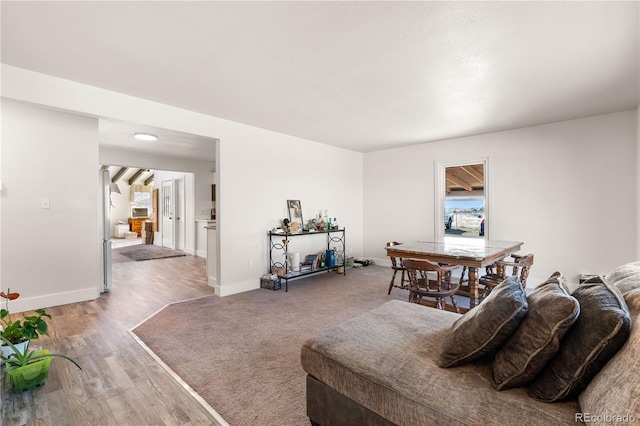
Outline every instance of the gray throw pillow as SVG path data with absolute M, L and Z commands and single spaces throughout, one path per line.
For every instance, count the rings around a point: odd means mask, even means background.
M 575 396 L 585 389 L 591 380 L 617 352 L 625 343 L 630 333 L 631 321 L 627 306 L 619 290 L 605 281 L 604 277 L 595 277 L 588 280 L 571 294 L 580 302 L 580 314 L 576 322 L 565 335 L 557 354 L 534 380 L 531 384 L 529 391 L 530 396 L 541 401 L 552 402 Z
M 527 314 L 527 307 L 526 294 L 516 277 L 510 277 L 494 288 L 489 295 L 480 305 L 469 311 L 454 323 L 444 341 L 437 364 L 442 368 L 452 367 L 470 362 L 493 354 L 509 337 L 517 328 Z
M 565 279 L 560 272 L 555 272 L 549 279 L 537 287 L 527 296 L 528 308 L 528 313 L 523 322 L 496 354 L 493 363 L 493 373 L 492 384 L 496 389 L 501 390 L 523 385 L 533 380 L 536 374 L 542 370 L 558 351 L 561 339 L 577 319 L 580 312 L 580 306 L 577 300 L 570 295 L 565 283 Z

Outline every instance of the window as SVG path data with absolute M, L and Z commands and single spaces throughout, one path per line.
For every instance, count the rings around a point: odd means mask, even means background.
M 130 203 L 132 209 L 136 208 L 147 208 L 150 213 L 152 206 L 152 196 L 153 186 L 149 185 L 131 185 L 130 192 Z
M 150 207 L 151 205 L 151 193 L 150 191 L 148 192 L 134 192 L 134 198 L 133 200 L 134 206 L 143 207 Z
M 486 238 L 488 234 L 487 229 L 488 224 L 487 215 L 487 190 L 486 185 L 487 159 L 446 164 L 441 163 L 437 168 L 436 187 L 436 237 L 448 236 L 471 237 L 482 237 Z

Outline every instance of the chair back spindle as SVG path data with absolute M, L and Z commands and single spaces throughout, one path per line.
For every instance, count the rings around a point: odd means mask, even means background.
M 451 280 L 452 270 L 458 266 L 441 265 L 427 260 L 409 259 L 404 259 L 403 264 L 407 272 L 409 284 L 409 302 L 423 304 L 423 298 L 434 298 L 437 309 L 445 309 L 446 305 L 445 298 L 450 297 L 452 307 L 455 312 L 459 312 L 454 296 L 460 287 L 460 283 L 453 283 Z

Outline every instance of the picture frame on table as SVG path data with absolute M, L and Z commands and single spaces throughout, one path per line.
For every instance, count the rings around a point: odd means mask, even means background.
M 287 207 L 289 218 L 290 223 L 297 223 L 298 225 L 299 232 L 301 232 L 303 228 L 303 224 L 304 224 L 300 200 L 287 200 Z

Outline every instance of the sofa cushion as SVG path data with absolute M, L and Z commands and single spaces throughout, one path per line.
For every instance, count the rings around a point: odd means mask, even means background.
M 616 285 L 618 281 L 633 276 L 637 277 L 640 276 L 640 261 L 635 261 L 637 262 L 628 263 L 617 267 L 608 273 L 605 277 L 606 282 L 613 285 Z
M 640 419 L 640 377 L 638 373 L 640 369 L 640 321 L 640 288 L 630 292 L 624 297 L 628 307 L 633 325 L 629 339 L 616 355 L 612 358 L 594 378 L 584 391 L 579 395 L 579 400 L 582 411 L 591 415 L 595 419 L 592 423 L 602 425 L 612 423 L 607 421 L 605 416 L 618 415 Z
M 621 292 L 624 295 L 633 290 L 640 287 L 640 261 L 622 265 L 614 269 L 605 276 L 605 280 L 610 284 L 616 286 Z
M 640 271 L 637 275 L 633 275 L 622 278 L 615 281 L 615 287 L 621 292 L 623 296 L 636 289 L 640 288 Z
M 566 334 L 556 355 L 531 384 L 529 395 L 543 401 L 551 402 L 574 396 L 586 388 L 590 381 L 625 343 L 630 333 L 631 323 L 628 309 L 619 290 L 613 286 L 607 284 L 603 277 L 595 277 L 588 280 L 571 294 L 580 302 L 580 315 L 575 323 Z
M 564 278 L 560 272 L 555 272 L 550 278 L 531 292 L 527 297 L 529 307 L 527 316 L 519 327 L 496 354 L 493 363 L 493 385 L 499 390 L 520 386 L 533 380 L 535 376 L 557 352 L 560 346 L 560 340 L 577 319 L 580 311 L 580 306 L 577 300 L 569 294 Z
M 539 424 L 573 424 L 575 413 L 580 411 L 576 399 L 555 404 L 546 404 L 527 397 L 525 388 L 518 388 L 496 393 L 491 384 L 491 363 L 474 363 L 451 369 L 440 369 L 436 364 L 440 348 L 449 328 L 461 315 L 410 303 L 394 300 L 347 321 L 341 323 L 304 343 L 301 352 L 302 367 L 309 374 L 338 392 L 397 425 L 420 425 Z
M 439 366 L 445 368 L 457 366 L 466 363 L 491 355 L 506 341 L 517 328 L 527 314 L 527 308 L 526 294 L 516 277 L 510 277 L 494 288 L 484 301 L 477 307 L 469 311 L 454 323 L 443 344 L 438 362 Z

